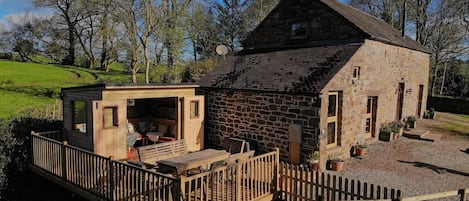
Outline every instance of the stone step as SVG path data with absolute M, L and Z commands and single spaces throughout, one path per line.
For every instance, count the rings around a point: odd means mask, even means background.
M 428 134 L 427 134 L 423 136 L 421 136 L 422 141 L 423 140 L 432 141 L 432 142 L 441 140 L 442 136 L 443 135 L 430 133 Z
M 428 135 L 430 132 L 427 130 L 415 129 L 410 129 L 408 130 L 404 130 L 403 135 L 403 136 L 414 139 L 421 139 L 422 137 L 423 136 Z

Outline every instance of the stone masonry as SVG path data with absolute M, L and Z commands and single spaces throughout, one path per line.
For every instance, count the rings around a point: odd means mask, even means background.
M 310 95 L 299 95 L 272 93 L 255 91 L 241 91 L 219 90 L 211 89 L 205 91 L 206 101 L 207 102 L 206 113 L 207 118 L 205 124 L 206 142 L 208 146 L 219 148 L 224 139 L 231 137 L 244 138 L 254 140 L 258 143 L 256 153 L 268 152 L 277 147 L 280 149 L 280 155 L 282 160 L 288 160 L 289 140 L 289 135 L 288 130 L 290 124 L 297 124 L 302 125 L 302 153 L 307 153 L 318 149 L 319 107 L 311 100 L 317 100 L 317 97 Z

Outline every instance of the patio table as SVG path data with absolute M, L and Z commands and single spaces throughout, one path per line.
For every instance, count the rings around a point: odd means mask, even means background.
M 175 157 L 158 161 L 158 166 L 164 169 L 170 169 L 175 170 L 177 175 L 180 175 L 191 169 L 196 168 L 207 166 L 215 162 L 223 160 L 229 158 L 230 154 L 224 150 L 207 149 L 196 152 L 190 153 L 186 155 L 180 156 Z

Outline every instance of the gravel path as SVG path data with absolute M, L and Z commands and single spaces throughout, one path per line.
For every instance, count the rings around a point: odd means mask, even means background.
M 404 197 L 435 193 L 465 188 L 469 188 L 469 154 L 464 152 L 469 146 L 469 140 L 466 138 L 445 138 L 440 141 L 432 142 L 410 139 L 401 136 L 397 141 L 389 142 L 377 142 L 368 146 L 367 155 L 364 159 L 352 158 L 346 161 L 346 167 L 344 171 L 339 173 L 329 172 L 350 178 L 391 188 L 400 189 Z

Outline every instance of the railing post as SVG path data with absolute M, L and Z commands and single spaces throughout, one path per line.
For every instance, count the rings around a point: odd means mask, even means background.
M 274 181 L 278 181 L 276 182 L 272 182 L 274 183 L 273 186 L 274 193 L 277 193 L 279 190 L 279 181 L 282 182 L 280 179 L 281 178 L 280 175 L 279 166 L 280 162 L 279 155 L 279 148 L 275 148 L 275 153 L 276 151 L 275 157 L 274 168 Z
M 108 196 L 110 199 L 112 201 L 114 200 L 114 183 L 112 178 L 114 177 L 114 168 L 112 166 L 112 158 L 111 155 L 108 159 L 108 176 L 107 181 L 109 185 L 108 184 L 109 188 L 108 191 L 109 195 Z
M 460 189 L 458 192 L 459 195 L 460 193 L 460 199 L 461 197 L 460 201 L 466 201 L 467 199 L 467 193 L 468 189 Z
M 185 195 L 186 194 L 185 189 L 185 176 L 181 175 L 180 177 L 175 180 L 174 190 L 174 194 L 176 198 L 175 200 L 179 201 L 183 201 L 186 200 Z
M 35 131 L 31 131 L 30 149 L 31 150 L 30 155 L 31 153 L 31 164 L 36 165 L 35 163 L 34 156 L 35 158 L 34 147 L 35 135 L 37 135 Z
M 241 194 L 241 180 L 242 182 L 241 178 L 242 172 L 241 170 L 242 166 L 242 162 L 238 162 L 237 164 L 236 162 L 236 186 L 235 184 L 236 188 L 236 199 L 234 200 L 239 201 L 243 200 L 242 199 Z
M 67 161 L 66 154 L 66 147 L 68 143 L 67 141 L 64 141 L 61 146 L 62 164 L 62 178 L 67 181 L 67 172 L 66 165 Z

